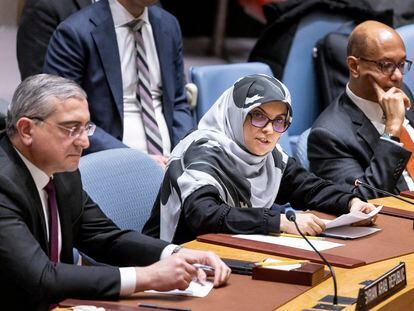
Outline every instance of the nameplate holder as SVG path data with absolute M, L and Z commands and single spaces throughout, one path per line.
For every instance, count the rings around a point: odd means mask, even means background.
M 252 277 L 253 279 L 269 281 L 287 283 L 302 285 L 311 286 L 318 284 L 329 277 L 330 275 L 329 271 L 324 271 L 324 265 L 313 263 L 307 263 L 303 264 L 298 268 L 287 271 L 283 270 L 271 269 L 264 267 L 254 267 L 253 270 Z
M 368 310 L 386 299 L 402 289 L 407 285 L 405 262 L 401 262 L 400 264 L 388 271 L 368 285 L 360 289 L 358 295 L 356 307 L 355 311 L 363 311 Z

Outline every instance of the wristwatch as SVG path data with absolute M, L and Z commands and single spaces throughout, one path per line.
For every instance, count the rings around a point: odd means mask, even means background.
M 400 138 L 396 136 L 391 135 L 391 134 L 383 132 L 385 133 L 380 136 L 386 139 L 390 139 L 396 142 L 400 143 Z

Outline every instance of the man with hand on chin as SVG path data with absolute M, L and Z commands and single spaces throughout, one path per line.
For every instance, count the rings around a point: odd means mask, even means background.
M 114 299 L 148 289 L 161 290 L 186 289 L 193 278 L 205 279 L 206 274 L 192 264 L 198 263 L 211 266 L 215 269 L 214 286 L 225 284 L 231 270 L 213 253 L 189 250 L 130 230 L 120 230 L 100 209 L 83 190 L 78 165 L 83 150 L 89 146 L 89 137 L 94 134 L 95 125 L 91 122 L 85 93 L 74 81 L 51 75 L 41 74 L 27 78 L 17 88 L 7 114 L 6 132 L 0 135 L 0 274 L 3 280 L 0 286 L 0 294 L 3 308 L 9 310 L 46 310 L 65 298 L 90 299 Z M 100 262 L 109 264 L 105 266 L 78 266 L 73 263 L 73 246 Z
M 367 21 L 357 26 L 350 35 L 347 51 L 347 61 L 349 72 L 349 80 L 345 92 L 326 108 L 315 122 L 310 133 L 308 141 L 308 155 L 310 162 L 310 169 L 319 176 L 345 185 L 366 199 L 382 196 L 375 191 L 362 187 L 354 187 L 351 181 L 357 179 L 372 186 L 397 194 L 405 190 L 414 190 L 414 160 L 410 157 L 414 149 L 414 113 L 411 108 L 411 93 L 402 89 L 402 77 L 410 70 L 412 63 L 406 56 L 405 45 L 397 32 L 386 25 L 375 21 Z

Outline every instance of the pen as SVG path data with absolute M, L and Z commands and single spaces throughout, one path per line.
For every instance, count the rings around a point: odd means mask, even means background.
M 191 264 L 196 268 L 201 269 L 208 272 L 214 272 L 215 270 L 214 268 L 210 266 L 197 263 L 193 263 L 195 264 Z
M 307 263 L 310 261 L 306 260 L 286 260 L 288 261 L 283 261 L 271 262 L 273 261 L 267 262 L 259 262 L 255 263 L 255 266 L 279 266 L 290 265 Z
M 166 307 L 156 305 L 148 304 L 140 304 L 137 306 L 144 308 L 154 309 L 161 310 L 178 311 L 190 311 L 192 310 L 188 308 L 184 308 Z
M 299 235 L 284 233 L 271 233 L 268 235 L 284 237 L 299 238 L 303 238 Z M 324 240 L 324 238 L 323 237 L 313 236 L 305 236 L 309 239 L 318 240 Z

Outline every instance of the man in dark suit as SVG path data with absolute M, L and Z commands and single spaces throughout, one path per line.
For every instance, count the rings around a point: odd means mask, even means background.
M 184 89 L 184 81 L 181 32 L 177 20 L 171 15 L 159 7 L 153 6 L 154 0 L 102 0 L 73 15 L 62 23 L 51 38 L 43 71 L 63 76 L 76 81 L 83 87 L 88 95 L 89 106 L 92 121 L 97 125 L 96 135 L 91 139 L 91 146 L 86 152 L 94 152 L 105 149 L 129 146 L 144 151 L 148 151 L 145 140 L 141 99 L 137 94 L 138 77 L 141 71 L 138 70 L 137 53 L 135 32 L 130 24 L 137 20 L 143 20 L 141 31 L 147 57 L 149 81 L 147 87 L 151 94 L 156 121 L 161 135 L 163 151 L 161 156 L 153 156 L 161 163 L 165 163 L 171 150 L 192 127 L 192 120 Z
M 405 47 L 401 38 L 395 30 L 379 22 L 367 21 L 357 26 L 351 34 L 347 49 L 347 63 L 349 71 L 349 80 L 345 92 L 323 112 L 315 122 L 310 133 L 308 141 L 308 154 L 311 170 L 321 177 L 345 184 L 367 199 L 374 198 L 382 195 L 375 191 L 362 187 L 354 188 L 353 181 L 357 179 L 370 185 L 396 194 L 407 189 L 414 190 L 414 170 L 411 170 L 410 157 L 414 149 L 410 147 L 414 136 L 414 114 L 412 110 L 405 110 L 411 106 L 409 99 L 402 89 L 402 76 L 410 70 L 411 61 L 407 60 Z
M 94 0 L 27 0 L 23 9 L 17 34 L 17 56 L 19 68 L 22 80 L 31 75 L 37 74 L 42 72 L 45 57 L 49 41 L 54 31 L 59 24 L 69 16 L 74 13 L 92 3 Z
M 95 127 L 89 120 L 88 105 L 84 91 L 73 81 L 51 75 L 41 74 L 27 78 L 17 89 L 7 115 L 7 134 L 0 135 L 0 274 L 2 279 L 0 290 L 2 310 L 48 310 L 50 306 L 66 298 L 93 299 L 113 299 L 148 289 L 165 290 L 186 288 L 193 278 L 205 278 L 205 274 L 191 264 L 198 263 L 210 265 L 215 268 L 215 286 L 222 284 L 228 279 L 230 271 L 218 257 L 211 253 L 189 250 L 128 230 L 122 231 L 107 217 L 83 190 L 79 172 L 77 168 L 82 151 L 89 146 L 88 136 L 93 134 Z M 87 267 L 74 265 L 72 252 L 73 246 L 100 262 L 110 264 L 106 266 Z

